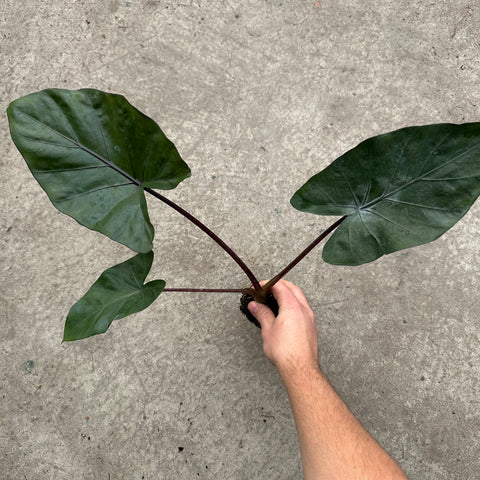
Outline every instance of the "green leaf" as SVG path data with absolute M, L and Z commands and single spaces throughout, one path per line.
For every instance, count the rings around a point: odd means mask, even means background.
M 435 240 L 455 224 L 468 210 L 480 193 L 480 122 L 462 125 L 442 124 L 405 128 L 366 140 L 334 161 L 331 165 L 313 177 L 295 193 L 290 203 L 299 210 L 322 215 L 348 215 L 326 244 L 323 251 L 323 259 L 331 264 L 356 265 L 372 261 L 389 253 Z
M 90 229 L 98 231 L 138 252 L 147 252 L 151 250 L 154 231 L 149 219 L 143 187 L 165 189 L 175 188 L 181 181 L 190 176 L 190 170 L 173 145 L 165 136 L 156 123 L 136 109 L 122 96 L 89 89 L 74 91 L 55 89 L 48 89 L 28 95 L 12 102 L 7 111 L 12 139 L 26 161 L 32 173 L 57 208 Z
M 165 287 L 165 282 L 161 280 L 154 280 L 144 285 L 145 279 L 149 272 L 152 264 L 154 255 L 152 251 L 145 254 L 141 253 L 122 263 L 105 270 L 98 279 L 81 299 L 72 306 L 66 320 L 64 332 L 64 341 L 73 341 L 106 332 L 112 322 L 143 310 L 153 303 Z

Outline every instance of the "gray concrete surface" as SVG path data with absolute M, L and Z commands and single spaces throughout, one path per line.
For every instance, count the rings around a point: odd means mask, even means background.
M 194 213 L 236 249 L 260 278 L 272 277 L 332 220 L 298 212 L 289 207 L 289 197 L 304 181 L 364 138 L 408 125 L 480 120 L 480 3 L 476 1 L 435 2 L 393 1 L 182 1 L 4 0 L 0 6 L 0 104 L 2 113 L 14 98 L 47 87 L 79 88 L 87 86 L 120 93 L 162 125 L 193 170 L 193 177 L 167 195 Z M 0 478 L 8 480 L 63 479 L 301 479 L 301 465 L 293 421 L 279 377 L 263 356 L 258 330 L 239 315 L 236 295 L 163 294 L 149 310 L 115 323 L 107 334 L 72 344 L 61 344 L 63 321 L 69 309 L 105 268 L 129 257 L 131 252 L 58 213 L 30 174 L 10 139 L 4 113 L 0 118 L 0 281 L 1 371 L 0 394 Z M 412 480 L 480 480 L 480 440 L 479 257 L 480 207 L 478 202 L 458 225 L 436 242 L 391 255 L 369 265 L 351 268 L 322 264 L 320 248 L 287 277 L 303 288 L 317 314 L 321 365 L 342 397 L 367 428 L 401 464 Z M 151 278 L 164 278 L 171 287 L 241 287 L 249 284 L 241 272 L 210 240 L 167 207 L 150 202 L 152 220 L 157 227 L 155 263 Z

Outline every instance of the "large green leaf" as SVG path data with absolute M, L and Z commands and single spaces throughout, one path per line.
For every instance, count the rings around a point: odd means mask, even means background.
M 82 225 L 100 232 L 138 252 L 147 252 L 151 250 L 154 231 L 149 219 L 143 187 L 166 189 L 174 188 L 184 179 L 190 176 L 190 170 L 180 157 L 174 145 L 168 140 L 155 122 L 133 107 L 124 97 L 91 89 L 84 89 L 76 91 L 49 89 L 28 95 L 12 102 L 7 110 L 12 139 L 24 157 L 32 173 L 58 209 L 74 218 Z
M 313 177 L 295 193 L 291 200 L 292 205 L 299 210 L 322 215 L 348 215 L 326 244 L 323 251 L 323 259 L 331 264 L 356 265 L 372 261 L 387 253 L 433 241 L 454 225 L 468 210 L 480 193 L 480 122 L 462 125 L 442 124 L 406 128 L 368 139 L 340 157 L 325 169 Z
M 71 307 L 66 320 L 64 332 L 64 341 L 73 341 L 106 332 L 112 322 L 143 310 L 153 303 L 165 287 L 165 282 L 161 280 L 154 280 L 144 285 L 145 279 L 149 272 L 152 264 L 154 255 L 152 251 L 145 254 L 141 253 L 122 263 L 105 270 L 98 279 L 81 299 Z

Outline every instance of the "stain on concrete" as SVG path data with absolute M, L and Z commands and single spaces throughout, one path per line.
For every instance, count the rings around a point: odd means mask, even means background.
M 23 371 L 27 373 L 31 373 L 34 368 L 35 364 L 34 360 L 26 360 L 26 361 L 22 363 L 22 367 Z

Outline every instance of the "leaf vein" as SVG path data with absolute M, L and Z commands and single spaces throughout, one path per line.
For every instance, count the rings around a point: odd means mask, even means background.
M 80 142 L 76 134 L 70 121 L 67 116 L 58 103 L 54 102 L 57 109 L 62 115 L 66 121 L 71 133 L 75 139 L 77 143 L 81 143 Z
M 450 133 L 448 133 L 431 151 L 429 155 L 425 159 L 422 163 L 418 171 L 417 175 L 420 175 L 426 163 L 430 160 L 434 153 L 452 134 Z
M 384 252 L 381 254 L 385 254 L 385 251 L 382 245 L 378 239 L 375 234 L 372 233 L 364 221 L 361 213 L 359 213 L 359 217 L 362 224 L 367 231 L 374 239 L 379 246 L 382 252 Z
M 349 181 L 342 170 L 340 170 L 340 172 L 344 179 L 350 191 L 355 203 L 357 210 L 359 207 L 359 203 L 357 198 L 351 186 Z
M 57 200 L 56 203 L 59 203 L 71 200 L 72 199 L 81 197 L 86 196 L 92 193 L 103 190 L 107 189 L 121 186 L 134 185 L 133 183 L 129 182 L 128 183 L 109 185 L 90 190 L 83 192 L 79 194 L 70 196 L 60 200 Z
M 384 200 L 394 203 L 404 204 L 407 205 L 415 207 L 429 210 L 448 211 L 450 210 L 446 208 L 436 207 L 425 205 L 418 204 L 411 202 L 401 201 L 397 199 L 395 199 L 385 198 Z
M 129 196 L 124 197 L 114 204 L 111 208 L 107 210 L 107 212 L 98 219 L 95 223 L 94 228 L 96 228 L 101 221 L 103 221 L 110 213 L 112 211 L 117 207 L 118 203 L 120 203 L 130 196 L 132 196 L 132 194 L 128 195 Z M 125 222 L 124 225 L 124 227 L 122 227 L 121 231 L 124 230 L 125 226 L 126 224 L 127 226 L 127 222 Z
M 437 178 L 425 178 L 420 181 L 424 181 L 431 182 L 442 181 L 453 181 L 470 179 L 476 177 L 480 175 L 472 175 L 470 176 L 455 177 Z
M 417 178 L 413 179 L 389 193 L 385 195 L 385 194 L 364 206 L 366 208 L 370 207 L 384 200 L 389 200 L 389 197 L 418 182 L 423 181 L 426 177 L 447 166 L 460 158 L 465 155 L 471 152 L 480 147 L 480 143 L 459 154 L 455 157 L 451 159 L 432 169 L 421 176 Z
M 17 133 L 17 135 L 22 137 L 26 139 L 27 140 L 37 143 L 39 143 L 53 146 L 58 147 L 73 149 L 77 149 L 80 148 L 76 145 L 68 146 L 70 145 L 59 144 L 43 140 L 36 139 L 25 135 L 20 133 Z
M 382 218 L 388 222 L 394 225 L 399 227 L 404 230 L 408 232 L 410 232 L 410 230 L 406 227 L 393 221 L 387 217 L 373 210 L 368 209 L 367 211 L 372 214 L 376 215 Z
M 103 142 L 107 159 L 110 163 L 112 163 L 110 157 L 109 151 L 107 147 L 106 140 L 104 134 L 103 129 L 100 123 L 94 107 L 93 104 L 92 98 L 88 95 L 86 95 L 89 100 L 91 106 L 94 113 L 94 117 L 96 121 L 97 126 L 100 132 Z
M 19 110 L 19 114 L 20 113 L 26 116 L 32 120 L 33 122 L 37 123 L 43 127 L 62 137 L 68 141 L 80 147 L 80 143 L 73 140 L 64 134 L 60 132 L 52 127 L 34 117 L 26 112 L 22 111 L 24 110 Z
M 369 182 L 365 191 L 364 196 L 361 203 L 362 205 L 368 200 L 368 196 L 369 196 L 372 184 L 372 179 L 369 179 Z
M 57 173 L 73 171 L 84 170 L 100 168 L 111 168 L 107 165 L 103 164 L 104 165 L 87 166 L 83 167 L 69 168 L 60 169 L 42 170 L 32 169 L 30 170 L 34 173 L 42 174 Z

